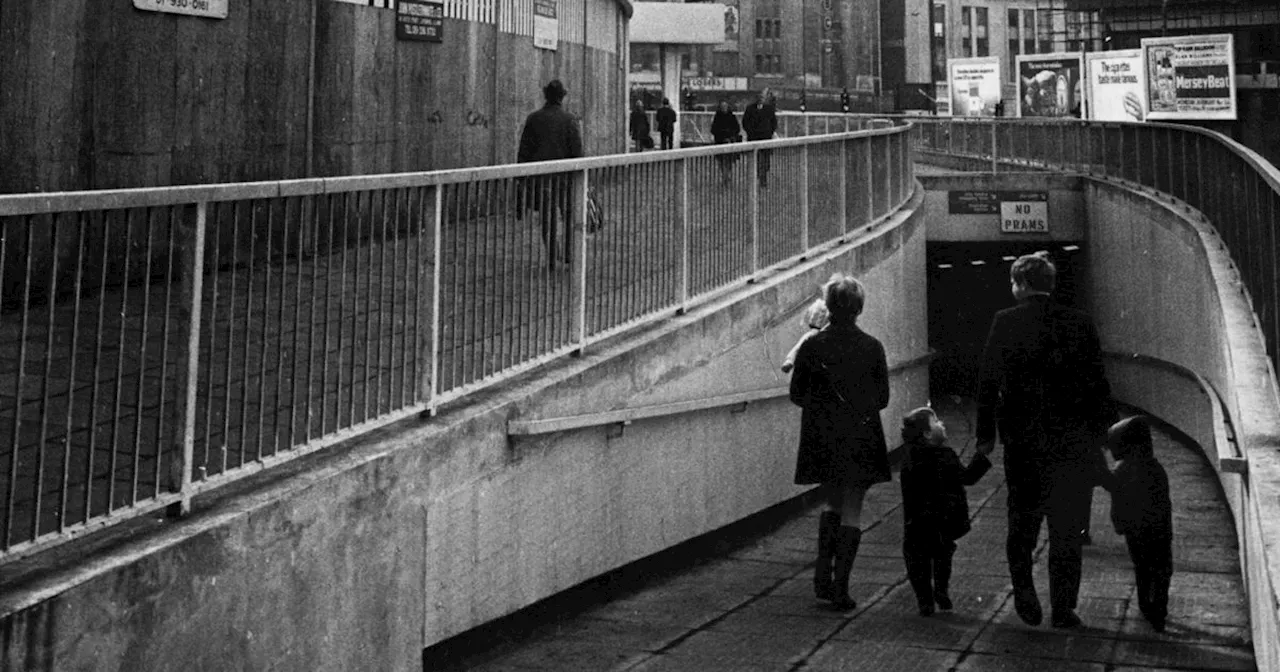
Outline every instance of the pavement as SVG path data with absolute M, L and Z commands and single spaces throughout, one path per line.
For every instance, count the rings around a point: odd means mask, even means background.
M 1170 475 L 1174 504 L 1174 566 L 1168 627 L 1158 634 L 1139 615 L 1131 565 L 1122 539 L 1110 528 L 1108 494 L 1097 489 L 1093 504 L 1092 545 L 1086 546 L 1079 610 L 1084 627 L 1058 630 L 1048 626 L 1045 531 L 1037 552 L 1036 579 L 1047 622 L 1038 628 L 1024 625 L 1014 613 L 1004 553 L 1006 488 L 998 453 L 993 470 L 969 491 L 973 530 L 958 543 L 952 588 L 955 611 L 919 617 L 901 556 L 902 514 L 898 480 L 870 489 L 864 511 L 864 535 L 850 587 L 858 608 L 839 613 L 813 597 L 811 577 L 819 509 L 811 496 L 801 498 L 596 579 L 501 620 L 433 646 L 424 652 L 424 670 L 496 672 L 543 670 L 666 672 L 874 670 L 1126 672 L 1178 670 L 1239 671 L 1256 670 L 1232 517 L 1211 467 L 1196 447 L 1161 430 L 1156 435 L 1156 453 Z M 971 447 L 967 412 L 940 408 L 954 447 Z

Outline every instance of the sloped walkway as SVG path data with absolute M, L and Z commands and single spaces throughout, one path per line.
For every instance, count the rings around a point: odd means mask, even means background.
M 1091 546 L 1087 546 L 1079 612 L 1086 626 L 1071 631 L 1048 628 L 1045 532 L 1037 556 L 1037 586 L 1046 609 L 1046 625 L 1025 627 L 1014 613 L 1004 554 L 1006 492 L 998 454 L 995 468 L 968 493 L 975 518 L 972 532 L 959 542 L 952 588 L 955 611 L 928 618 L 918 617 L 901 556 L 902 522 L 898 481 L 871 489 L 865 512 L 864 535 L 850 590 L 860 606 L 848 614 L 831 610 L 812 597 L 811 572 L 818 508 L 786 505 L 737 526 L 625 568 L 503 620 L 426 650 L 423 669 L 495 672 L 546 670 L 657 672 L 893 670 L 1081 672 L 1188 670 L 1222 671 L 1255 670 L 1233 523 L 1211 468 L 1197 450 L 1162 433 L 1157 436 L 1157 455 L 1170 474 L 1175 510 L 1174 572 L 1168 629 L 1156 634 L 1139 615 L 1128 553 L 1108 522 L 1109 498 L 1103 490 L 1095 491 Z M 953 411 L 943 415 L 955 446 L 971 445 L 965 414 Z

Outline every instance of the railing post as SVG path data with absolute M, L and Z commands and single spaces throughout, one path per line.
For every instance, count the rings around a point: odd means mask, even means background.
M 875 187 L 873 157 L 873 146 L 878 136 L 867 137 L 866 143 L 865 162 L 866 168 L 865 175 L 867 194 L 867 217 L 859 226 L 869 225 L 875 218 L 875 208 L 874 195 Z
M 997 122 L 993 119 L 991 123 L 991 160 L 992 174 L 998 173 L 997 131 Z
M 689 209 L 689 158 L 682 158 L 679 165 L 680 189 L 681 258 L 680 285 L 680 304 L 679 313 L 684 314 L 687 310 L 690 291 L 690 232 Z
M 428 392 L 427 412 L 431 416 L 435 415 L 441 390 L 440 381 L 440 365 L 441 309 L 442 243 L 443 184 L 436 184 L 435 189 L 433 224 L 434 229 L 433 238 L 432 267 L 433 271 L 432 288 L 431 321 L 430 378 Z
M 586 342 L 586 285 L 587 213 L 589 202 L 588 170 L 584 169 L 573 174 L 573 202 L 577 204 L 572 221 L 566 222 L 566 235 L 577 234 L 572 250 L 571 267 L 573 274 L 571 301 L 573 308 L 571 329 L 577 345 L 575 352 L 579 357 L 584 353 Z
M 840 141 L 839 179 L 838 184 L 840 185 L 838 203 L 838 208 L 841 234 L 840 243 L 845 242 L 845 236 L 848 231 L 848 190 L 847 177 L 848 147 L 849 141 L 846 137 Z
M 810 190 L 809 177 L 809 144 L 804 144 L 802 148 L 801 182 L 802 186 L 801 197 L 801 251 L 804 255 L 809 250 L 810 209 L 809 194 Z
M 755 283 L 759 267 L 759 200 L 761 187 L 760 182 L 760 149 L 756 148 L 752 152 L 751 168 L 752 172 L 748 179 L 752 186 L 749 192 L 750 201 L 749 206 L 751 233 L 751 273 L 748 283 Z
M 194 448 L 198 395 L 199 359 L 202 315 L 204 249 L 207 229 L 208 202 L 196 203 L 196 213 L 193 231 L 186 217 L 180 218 L 180 244 L 182 283 L 182 305 L 186 308 L 188 330 L 182 366 L 179 370 L 179 392 L 182 396 L 182 451 L 180 462 L 171 467 L 170 481 L 177 480 L 177 490 L 181 497 L 176 508 L 170 507 L 170 514 L 185 515 L 190 514 L 193 492 L 194 466 Z

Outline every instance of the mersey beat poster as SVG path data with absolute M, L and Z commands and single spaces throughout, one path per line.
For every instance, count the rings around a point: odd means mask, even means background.
M 1237 119 L 1237 105 L 1234 81 L 1234 55 L 1232 34 L 1145 38 L 1141 42 L 1145 69 L 1145 94 L 1149 120 L 1214 119 Z

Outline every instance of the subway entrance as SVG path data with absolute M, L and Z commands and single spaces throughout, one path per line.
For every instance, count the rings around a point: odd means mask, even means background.
M 956 402 L 975 395 L 982 350 L 991 321 L 996 312 L 1015 303 L 1010 290 L 1009 269 L 1018 256 L 1043 250 L 1048 252 L 1058 271 L 1054 300 L 1080 309 L 1079 280 L 1085 266 L 1085 247 L 1082 242 L 1036 241 L 995 241 L 929 242 L 926 247 L 927 273 L 928 339 L 934 358 L 930 366 L 930 396 L 936 403 L 948 400 Z

